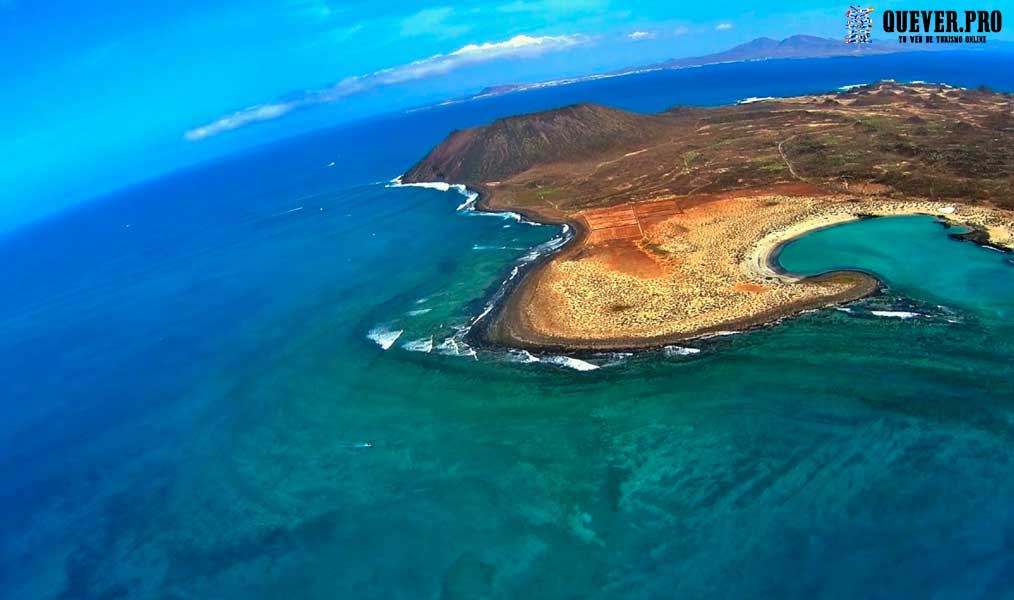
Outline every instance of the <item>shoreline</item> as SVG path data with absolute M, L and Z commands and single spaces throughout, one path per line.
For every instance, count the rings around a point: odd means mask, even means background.
M 873 294 L 882 285 L 875 275 L 857 270 L 831 272 L 808 278 L 781 268 L 780 248 L 797 237 L 866 217 L 922 214 L 964 226 L 950 237 L 1000 249 L 1014 248 L 1014 204 L 1003 176 L 981 177 L 981 147 L 995 143 L 1009 121 L 1010 97 L 982 90 L 968 91 L 938 85 L 880 82 L 860 91 L 808 95 L 712 108 L 685 108 L 645 115 L 587 103 L 496 120 L 487 125 L 454 132 L 403 175 L 411 182 L 454 181 L 428 186 L 459 190 L 470 199 L 460 207 L 490 213 L 512 212 L 522 220 L 570 227 L 574 235 L 563 243 L 541 247 L 515 264 L 501 286 L 489 293 L 481 314 L 472 319 L 466 337 L 479 345 L 542 351 L 601 351 L 652 348 L 767 324 L 809 309 L 840 304 Z M 932 142 L 945 136 L 952 151 L 945 164 L 934 158 Z M 856 180 L 851 174 L 859 167 L 888 175 Z M 849 154 L 849 138 L 862 140 L 862 152 Z M 1009 167 L 1009 155 L 996 153 L 997 164 Z
M 846 270 L 806 277 L 791 276 L 780 269 L 774 261 L 781 246 L 796 238 L 816 230 L 863 218 L 855 216 L 806 228 L 776 242 L 765 255 L 768 275 L 793 282 L 846 282 L 849 287 L 846 291 L 829 298 L 811 302 L 795 302 L 770 310 L 685 334 L 668 334 L 647 337 L 621 336 L 591 340 L 553 338 L 536 333 L 527 321 L 523 307 L 529 302 L 540 275 L 553 261 L 564 259 L 579 252 L 590 233 L 584 222 L 578 219 L 559 218 L 536 210 L 491 206 L 489 190 L 468 188 L 479 194 L 474 209 L 493 214 L 513 212 L 541 225 L 569 225 L 575 233 L 563 246 L 522 267 L 520 274 L 497 286 L 488 296 L 494 304 L 488 312 L 474 321 L 466 339 L 471 347 L 522 350 L 534 353 L 549 353 L 564 352 L 572 354 L 661 350 L 668 346 L 691 341 L 704 340 L 766 327 L 809 310 L 838 306 L 877 294 L 884 286 L 880 280 L 867 273 Z
M 795 276 L 785 271 L 777 261 L 781 249 L 793 240 L 819 230 L 864 219 L 914 215 L 932 216 L 951 226 L 959 225 L 970 229 L 967 234 L 952 234 L 954 238 L 1006 251 L 1011 250 L 991 240 L 989 229 L 976 223 L 954 218 L 953 205 L 915 201 L 885 203 L 889 210 L 858 211 L 823 214 L 799 220 L 774 230 L 752 244 L 752 250 L 742 263 L 746 275 L 754 279 L 790 284 L 808 283 L 845 285 L 844 290 L 826 297 L 800 300 L 689 332 L 678 332 L 653 336 L 614 336 L 595 339 L 572 339 L 544 335 L 537 332 L 528 319 L 524 307 L 529 304 L 544 272 L 551 264 L 579 253 L 589 237 L 589 230 L 581 220 L 562 218 L 537 211 L 491 205 L 489 190 L 479 188 L 475 209 L 491 213 L 515 212 L 538 224 L 569 225 L 575 233 L 563 246 L 522 267 L 518 277 L 493 291 L 491 297 L 499 296 L 489 312 L 474 322 L 466 340 L 472 346 L 502 349 L 519 349 L 535 353 L 548 352 L 586 353 L 644 351 L 659 350 L 672 345 L 767 327 L 807 311 L 842 305 L 875 295 L 883 289 L 884 282 L 870 273 L 852 270 L 835 271 L 813 276 Z
M 482 184 L 470 186 L 435 182 L 402 184 L 397 177 L 387 185 L 428 187 L 461 193 L 468 199 L 458 209 L 503 216 L 511 213 L 532 224 L 561 226 L 573 232 L 559 246 L 529 261 L 519 261 L 510 266 L 510 275 L 487 291 L 484 302 L 485 310 L 473 318 L 462 340 L 473 348 L 495 350 L 522 350 L 533 354 L 564 353 L 578 356 L 607 352 L 631 352 L 660 350 L 690 341 L 702 341 L 770 326 L 807 311 L 839 306 L 878 294 L 885 284 L 873 274 L 856 270 L 841 270 L 810 276 L 797 276 L 785 271 L 778 262 L 779 251 L 791 241 L 819 230 L 861 220 L 894 216 L 923 215 L 933 217 L 946 227 L 960 226 L 969 230 L 964 233 L 948 234 L 950 238 L 1011 253 L 1011 220 L 999 226 L 994 209 L 963 204 L 915 200 L 909 201 L 861 200 L 829 201 L 812 214 L 778 226 L 750 244 L 750 251 L 739 261 L 745 276 L 755 281 L 776 282 L 783 285 L 811 284 L 839 286 L 840 291 L 822 297 L 801 299 L 690 331 L 648 336 L 606 336 L 596 339 L 569 338 L 539 334 L 529 321 L 525 310 L 547 269 L 556 262 L 580 255 L 592 233 L 584 220 L 567 214 L 497 203 L 494 191 Z M 956 206 L 963 210 L 959 217 Z
M 589 232 L 581 220 L 549 215 L 536 210 L 527 210 L 514 207 L 494 207 L 489 204 L 492 195 L 483 185 L 477 188 L 467 188 L 478 195 L 472 206 L 474 210 L 493 214 L 514 213 L 529 221 L 541 225 L 568 227 L 573 233 L 560 247 L 539 257 L 528 263 L 518 263 L 513 266 L 519 269 L 516 276 L 507 278 L 487 293 L 487 304 L 493 302 L 490 310 L 473 321 L 464 339 L 470 346 L 479 348 L 524 350 L 534 352 L 550 351 L 554 348 L 516 343 L 499 335 L 506 312 L 516 305 L 517 299 L 538 275 L 550 262 L 576 250 L 587 238 Z M 560 346 L 554 350 L 570 350 L 575 348 Z
M 470 345 L 481 348 L 523 350 L 534 353 L 565 353 L 576 356 L 606 352 L 636 352 L 660 350 L 689 342 L 704 342 L 712 339 L 768 327 L 807 311 L 838 306 L 876 295 L 882 289 L 883 283 L 868 274 L 856 271 L 840 271 L 807 278 L 811 282 L 841 281 L 847 278 L 855 291 L 824 302 L 793 304 L 735 321 L 685 334 L 674 334 L 640 338 L 634 337 L 615 337 L 592 341 L 578 340 L 561 340 L 533 335 L 523 337 L 503 321 L 503 312 L 512 309 L 508 306 L 518 298 L 518 287 L 503 299 L 499 313 L 493 320 L 473 331 L 478 337 L 469 337 Z

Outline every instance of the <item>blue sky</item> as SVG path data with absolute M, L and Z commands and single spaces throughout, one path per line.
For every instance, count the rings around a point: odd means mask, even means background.
M 303 130 L 473 92 L 488 85 L 577 75 L 720 50 L 759 36 L 784 37 L 798 32 L 837 38 L 847 2 L 822 3 L 794 0 L 764 4 L 730 1 L 718 3 L 616 2 L 609 0 L 477 0 L 458 2 L 283 0 L 200 2 L 91 2 L 64 0 L 56 5 L 26 0 L 0 0 L 0 128 L 0 230 L 137 181 Z M 930 0 L 917 6 L 898 2 L 874 3 L 881 8 L 962 8 Z M 987 1 L 974 7 L 990 9 Z

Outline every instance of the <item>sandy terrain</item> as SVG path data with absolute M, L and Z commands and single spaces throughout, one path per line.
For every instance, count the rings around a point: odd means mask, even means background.
M 638 214 L 654 215 L 654 211 L 624 206 L 579 213 L 585 233 L 575 244 L 531 275 L 503 310 L 499 333 L 518 345 L 599 348 L 648 346 L 761 324 L 807 309 L 853 300 L 875 291 L 878 283 L 862 273 L 844 273 L 806 280 L 781 273 L 768 262 L 779 245 L 808 231 L 872 215 L 930 214 L 990 232 L 992 243 L 1009 245 L 1014 227 L 1014 213 L 946 202 L 877 200 L 850 197 L 766 195 L 756 192 L 726 195 L 680 209 L 667 211 L 663 219 L 640 220 Z

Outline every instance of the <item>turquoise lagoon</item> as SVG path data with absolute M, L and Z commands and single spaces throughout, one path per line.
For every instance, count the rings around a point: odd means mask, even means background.
M 780 266 L 793 273 L 811 275 L 846 269 L 865 271 L 886 281 L 895 292 L 910 298 L 938 304 L 936 309 L 959 308 L 986 320 L 1010 321 L 1014 316 L 1014 261 L 1011 254 L 971 243 L 952 240 L 949 236 L 966 231 L 931 216 L 866 219 L 818 231 L 784 245 L 776 257 Z

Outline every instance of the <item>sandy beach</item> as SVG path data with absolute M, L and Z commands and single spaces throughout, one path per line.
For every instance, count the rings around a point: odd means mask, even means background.
M 762 280 L 777 280 L 789 283 L 798 282 L 801 278 L 783 272 L 772 263 L 772 258 L 780 246 L 793 239 L 814 231 L 866 217 L 879 217 L 913 215 L 927 215 L 985 233 L 991 245 L 1001 248 L 1012 249 L 1014 217 L 1010 212 L 976 206 L 944 202 L 915 201 L 905 202 L 878 200 L 863 200 L 821 204 L 808 214 L 795 221 L 771 231 L 753 245 L 744 262 L 744 269 L 752 278 Z

